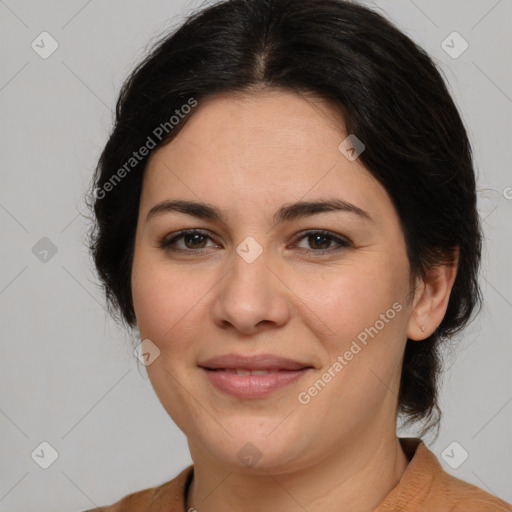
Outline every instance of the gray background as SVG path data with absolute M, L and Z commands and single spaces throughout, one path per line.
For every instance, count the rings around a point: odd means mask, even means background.
M 87 225 L 80 213 L 84 211 L 83 196 L 111 125 L 113 108 L 122 80 L 144 54 L 146 46 L 166 27 L 173 28 L 200 3 L 188 0 L 58 1 L 0 0 L 0 90 L 1 126 L 0 253 L 1 390 L 0 399 L 0 511 L 77 511 L 111 503 L 128 493 L 170 480 L 190 462 L 186 439 L 163 410 L 150 385 L 143 367 L 133 355 L 128 336 L 107 317 L 84 241 Z M 486 301 L 482 313 L 458 341 L 456 354 L 448 359 L 450 370 L 444 381 L 441 399 L 444 416 L 440 436 L 431 446 L 447 471 L 512 502 L 512 406 L 510 322 L 512 315 L 512 272 L 509 265 L 512 246 L 512 164 L 512 74 L 510 69 L 512 0 L 389 0 L 377 2 L 380 10 L 431 54 L 442 69 L 465 120 L 474 148 L 478 176 L 480 208 L 487 241 L 481 282 Z M 48 469 L 42 469 L 30 455 L 45 440 L 57 450 L 59 456 Z M 50 33 L 60 46 L 45 60 L 30 45 L 44 30 Z M 455 60 L 440 45 L 455 30 L 470 44 L 467 50 Z M 457 469 L 450 467 L 440 454 L 454 440 L 470 455 Z M 31 250 L 45 236 L 57 247 L 57 253 L 43 262 Z

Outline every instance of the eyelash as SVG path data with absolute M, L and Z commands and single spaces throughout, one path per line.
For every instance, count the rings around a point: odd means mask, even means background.
M 305 249 L 300 249 L 310 254 L 322 255 L 350 247 L 352 244 L 347 239 L 339 237 L 328 231 L 322 230 L 311 230 L 303 233 L 296 240 L 296 242 L 301 241 L 303 239 L 318 235 L 327 237 L 338 244 L 338 247 L 323 250 Z M 213 241 L 215 241 L 207 232 L 196 229 L 182 231 L 170 239 L 167 237 L 162 238 L 157 245 L 162 249 L 174 252 L 203 253 L 208 251 L 204 248 L 198 249 L 177 249 L 172 247 L 177 241 L 187 236 L 198 234 Z

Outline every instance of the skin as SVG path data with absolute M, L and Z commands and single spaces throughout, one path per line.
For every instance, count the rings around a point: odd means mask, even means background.
M 337 149 L 346 136 L 341 114 L 322 100 L 276 90 L 244 95 L 217 95 L 200 104 L 174 140 L 153 152 L 147 166 L 140 203 L 132 276 L 132 291 L 140 339 L 150 339 L 161 352 L 147 368 L 149 379 L 165 410 L 187 436 L 195 475 L 186 503 L 200 512 L 231 510 L 257 511 L 274 509 L 287 511 L 373 510 L 401 479 L 408 463 L 396 435 L 397 394 L 406 337 L 420 341 L 433 333 L 445 314 L 457 267 L 442 267 L 417 283 L 415 298 L 409 302 L 409 265 L 399 218 L 386 191 L 358 160 L 350 161 Z M 306 377 L 260 400 L 241 400 L 216 390 L 203 374 L 197 363 L 226 353 L 251 354 L 271 353 L 304 361 L 315 367 Z M 396 302 L 403 307 L 306 406 L 297 397 L 319 379 L 365 328 L 372 326 Z M 348 212 L 319 213 L 272 227 L 273 213 L 285 204 L 324 198 L 344 199 L 369 213 L 373 223 Z M 226 212 L 226 224 L 176 212 L 168 212 L 145 221 L 149 209 L 168 198 L 206 202 Z M 207 231 L 212 239 L 179 239 L 174 246 L 183 252 L 159 248 L 159 239 L 191 228 Z M 235 250 L 250 235 L 264 251 L 249 264 Z M 303 237 L 301 231 L 319 229 L 350 239 L 351 246 L 338 248 L 336 240 Z M 262 455 L 256 466 L 248 467 L 237 456 L 238 451 L 250 441 Z

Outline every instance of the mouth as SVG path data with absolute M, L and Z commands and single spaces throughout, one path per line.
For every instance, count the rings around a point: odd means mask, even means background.
M 265 354 L 257 356 L 241 356 L 231 354 L 210 359 L 198 364 L 212 385 L 219 391 L 241 399 L 252 399 L 263 398 L 297 381 L 313 370 L 313 365 L 282 357 Z
M 253 371 L 265 371 L 269 372 L 287 370 L 298 370 L 312 366 L 311 364 L 297 360 L 292 359 L 281 356 L 269 354 L 251 355 L 226 354 L 221 356 L 214 357 L 200 363 L 199 366 L 210 370 L 231 370 L 236 371 L 240 370 Z
M 224 372 L 234 374 L 241 376 L 256 375 L 266 375 L 279 372 L 277 371 L 293 371 L 295 370 L 280 369 L 276 370 L 254 369 L 249 369 L 217 368 L 213 369 L 209 368 L 205 368 L 205 369 L 216 372 Z

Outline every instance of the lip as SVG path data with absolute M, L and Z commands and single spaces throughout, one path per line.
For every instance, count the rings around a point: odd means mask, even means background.
M 267 371 L 290 370 L 300 370 L 304 368 L 311 368 L 312 365 L 304 362 L 270 354 L 264 354 L 248 356 L 233 354 L 227 354 L 220 356 L 214 357 L 200 363 L 199 366 L 204 368 L 213 370 L 224 369 L 269 370 Z
M 234 373 L 230 373 L 225 370 L 210 370 L 205 368 L 201 368 L 209 380 L 218 390 L 241 399 L 254 399 L 263 398 L 288 385 L 298 380 L 311 371 L 311 368 L 305 368 L 298 370 L 280 370 L 264 375 L 256 375 L 240 376 Z
M 254 399 L 263 398 L 286 386 L 295 382 L 311 371 L 313 367 L 305 363 L 287 358 L 266 354 L 254 356 L 241 356 L 233 354 L 230 354 L 209 359 L 199 364 L 202 370 L 210 381 L 218 390 L 241 399 Z M 271 373 L 261 375 L 239 375 L 233 373 L 233 369 L 252 370 L 265 370 Z

